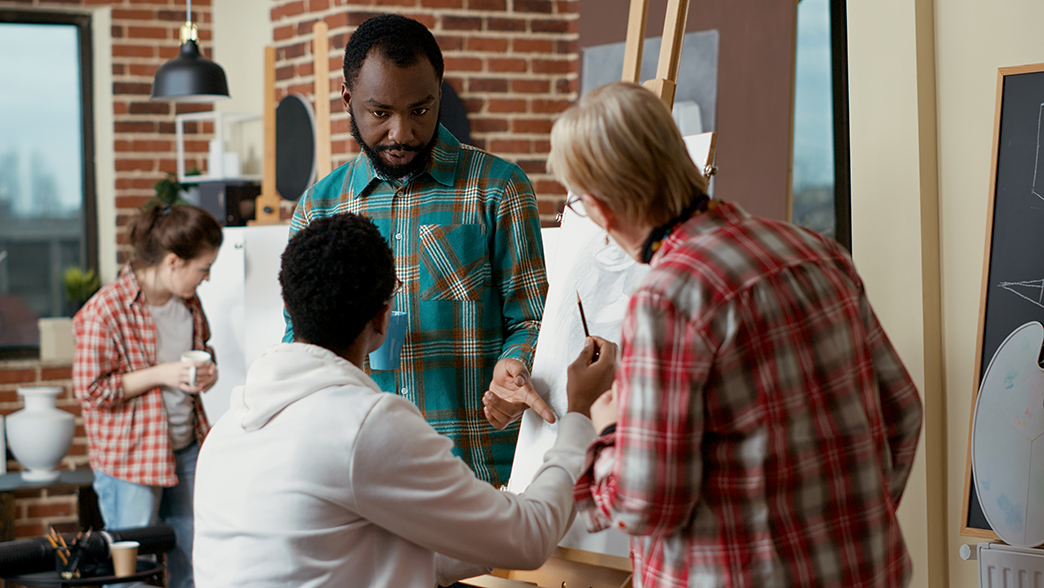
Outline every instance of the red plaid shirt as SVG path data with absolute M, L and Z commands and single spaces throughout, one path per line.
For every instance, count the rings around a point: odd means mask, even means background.
M 589 449 L 587 468 L 576 486 L 577 506 L 591 531 L 615 525 L 630 534 L 636 587 L 733 587 L 768 586 L 883 587 L 907 585 L 912 568 L 895 513 L 915 456 L 922 415 L 919 394 L 876 318 L 850 257 L 835 242 L 785 223 L 751 217 L 736 205 L 724 204 L 683 224 L 666 240 L 651 262 L 651 271 L 633 295 L 623 324 L 621 354 L 617 375 L 619 418 L 615 432 L 597 439 Z
M 76 345 L 73 369 L 74 391 L 83 408 L 82 412 L 87 436 L 90 464 L 93 469 L 132 483 L 157 486 L 172 486 L 177 484 L 174 455 L 170 443 L 167 414 L 160 387 L 125 401 L 122 380 L 122 374 L 156 366 L 156 327 L 145 305 L 144 295 L 133 272 L 127 265 L 116 280 L 98 291 L 76 315 L 73 322 Z M 193 349 L 214 352 L 204 344 L 209 338 L 209 327 L 198 298 L 194 297 L 184 301 L 193 318 Z M 201 443 L 209 428 L 199 395 L 194 397 L 196 438 Z

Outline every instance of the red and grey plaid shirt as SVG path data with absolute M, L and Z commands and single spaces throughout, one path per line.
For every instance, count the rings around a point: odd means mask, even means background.
M 895 513 L 915 456 L 922 415 L 921 401 L 913 383 L 878 322 L 849 255 L 834 242 L 785 223 L 751 217 L 736 205 L 724 204 L 683 224 L 666 240 L 651 262 L 651 271 L 633 295 L 623 324 L 621 354 L 617 375 L 619 418 L 615 433 L 602 436 L 589 448 L 587 468 L 576 486 L 577 506 L 591 531 L 614 525 L 630 534 L 636 587 L 740 587 L 761 586 L 888 587 L 908 584 L 912 568 Z
M 116 280 L 99 290 L 76 315 L 73 322 L 76 345 L 73 369 L 74 391 L 81 405 L 88 442 L 90 464 L 93 469 L 132 483 L 157 486 L 176 485 L 175 462 L 168 431 L 168 418 L 160 387 L 125 401 L 122 380 L 122 374 L 156 366 L 156 327 L 145 305 L 144 294 L 133 272 L 127 265 Z M 184 301 L 193 319 L 193 349 L 214 352 L 204 344 L 209 338 L 209 327 L 198 298 L 194 297 Z M 196 438 L 201 443 L 209 428 L 200 398 L 197 394 L 194 398 Z

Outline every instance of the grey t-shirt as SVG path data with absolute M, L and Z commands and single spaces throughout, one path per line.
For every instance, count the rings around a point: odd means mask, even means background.
M 157 330 L 157 363 L 180 361 L 181 354 L 192 349 L 193 337 L 193 326 L 191 313 L 181 298 L 173 295 L 168 302 L 160 306 L 146 305 L 151 314 Z M 172 449 L 177 450 L 188 446 L 194 441 L 193 400 L 190 395 L 179 389 L 162 386 L 163 399 L 167 410 Z

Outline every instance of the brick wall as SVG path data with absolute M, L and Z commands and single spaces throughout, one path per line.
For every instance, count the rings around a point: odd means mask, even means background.
M 528 174 L 536 190 L 542 219 L 551 223 L 564 198 L 564 190 L 545 171 L 551 124 L 577 97 L 579 58 L 578 32 L 579 0 L 272 0 L 273 41 L 277 49 L 277 101 L 291 91 L 314 101 L 312 26 L 320 18 L 329 25 L 330 51 L 329 55 L 332 153 L 335 167 L 354 157 L 359 148 L 352 139 L 340 97 L 343 48 L 352 31 L 367 18 L 385 12 L 397 12 L 422 22 L 433 32 L 444 54 L 446 80 L 452 85 L 464 103 L 470 119 L 472 144 L 518 164 Z
M 38 360 L 0 361 L 0 414 L 5 416 L 22 409 L 23 403 L 16 390 L 21 387 L 44 386 L 61 386 L 65 391 L 57 400 L 57 407 L 76 415 L 77 428 L 71 449 L 61 463 L 60 469 L 80 469 L 89 467 L 85 434 L 79 403 L 72 394 L 71 365 L 42 363 Z M 51 525 L 61 532 L 74 532 L 78 530 L 78 496 L 76 490 L 70 488 L 21 491 L 15 492 L 15 534 L 17 538 L 41 536 Z M 21 471 L 20 465 L 8 453 L 7 466 L 8 473 Z
M 161 65 L 177 56 L 180 45 L 179 32 L 186 15 L 186 0 L 0 0 L 0 8 L 79 12 L 97 7 L 112 6 L 111 31 L 93 31 L 93 35 L 111 33 L 112 49 L 112 82 L 114 124 L 116 223 L 118 230 L 118 261 L 122 264 L 130 254 L 125 227 L 138 208 L 154 195 L 154 184 L 176 170 L 174 134 L 174 114 L 212 110 L 209 104 L 178 104 L 150 101 L 154 73 Z M 209 135 L 213 130 L 211 124 L 186 123 L 186 167 L 196 166 L 205 172 Z M 193 22 L 198 25 L 202 54 L 210 58 L 211 20 L 211 0 L 193 0 Z

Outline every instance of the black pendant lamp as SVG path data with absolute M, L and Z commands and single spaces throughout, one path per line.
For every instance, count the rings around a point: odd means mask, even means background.
M 201 56 L 198 45 L 198 33 L 196 25 L 191 22 L 191 0 L 188 0 L 186 22 L 181 28 L 180 34 L 181 46 L 179 55 L 159 68 L 155 75 L 151 100 L 203 103 L 228 98 L 229 94 L 225 73 L 219 65 Z

